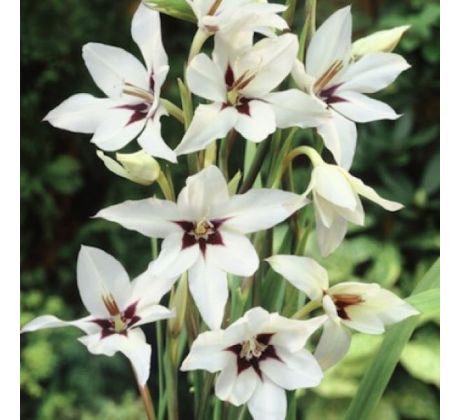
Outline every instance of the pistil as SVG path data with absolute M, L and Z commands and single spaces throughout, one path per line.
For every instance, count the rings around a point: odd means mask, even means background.
M 154 99 L 154 97 L 152 93 L 144 89 L 138 87 L 128 82 L 126 82 L 123 88 L 123 93 L 140 98 L 149 103 L 153 103 Z

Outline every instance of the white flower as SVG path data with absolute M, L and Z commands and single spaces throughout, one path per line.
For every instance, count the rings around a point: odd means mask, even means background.
M 108 169 L 119 176 L 125 178 L 142 185 L 151 185 L 159 177 L 161 170 L 159 163 L 151 156 L 142 150 L 134 153 L 125 154 L 117 153 L 115 160 L 105 155 L 102 151 L 98 150 L 96 153 L 98 157 L 102 160 Z
M 322 256 L 327 256 L 337 248 L 345 237 L 348 222 L 360 225 L 364 225 L 364 212 L 360 198 L 362 196 L 378 204 L 387 210 L 392 211 L 400 210 L 403 206 L 399 203 L 382 198 L 374 189 L 366 185 L 358 178 L 353 176 L 340 166 L 325 163 L 317 153 L 310 149 L 310 154 L 314 167 L 312 171 L 311 178 L 307 193 L 312 192 L 313 202 L 315 213 L 317 239 Z
M 321 120 L 317 117 L 324 115 L 325 109 L 313 99 L 299 90 L 292 89 L 284 92 L 269 93 L 282 82 L 291 71 L 298 48 L 297 36 L 286 34 L 274 39 L 265 38 L 237 56 L 223 44 L 219 44 L 219 48 L 215 48 L 212 61 L 206 54 L 199 54 L 191 61 L 186 73 L 188 85 L 193 93 L 211 101 L 213 103 L 198 106 L 190 126 L 184 136 L 183 140 L 175 150 L 177 155 L 185 154 L 204 149 L 213 140 L 222 138 L 233 128 L 249 141 L 261 142 L 280 125 L 285 126 L 295 123 L 301 110 L 310 109 L 308 115 L 310 126 L 317 126 Z
M 224 330 L 206 332 L 199 335 L 192 345 L 190 352 L 180 368 L 184 371 L 202 369 L 213 373 L 220 371 L 215 384 L 215 393 L 218 398 L 237 406 L 247 403 L 250 413 L 255 420 L 285 420 L 287 405 L 285 391 L 318 386 L 324 376 L 315 358 L 304 347 L 307 340 L 324 321 L 321 317 L 305 321 L 290 320 L 275 313 L 270 314 L 259 306 L 248 311 L 244 316 Z
M 324 323 L 322 335 L 315 352 L 315 356 L 324 370 L 338 362 L 346 353 L 349 347 L 351 339 L 349 329 L 368 334 L 381 334 L 385 331 L 385 327 L 419 313 L 413 307 L 389 291 L 382 289 L 380 285 L 375 283 L 343 282 L 330 287 L 327 271 L 312 258 L 287 255 L 276 255 L 267 259 L 274 271 L 280 274 L 312 300 L 321 303 L 329 319 Z
M 234 37 L 239 33 L 243 32 L 248 33 L 258 32 L 267 35 L 274 35 L 274 29 L 284 30 L 288 28 L 287 23 L 277 13 L 284 11 L 286 6 L 278 4 L 270 4 L 265 1 L 255 0 L 187 0 L 198 20 L 198 27 L 204 32 L 210 35 L 215 34 L 229 38 Z
M 356 59 L 370 53 L 381 52 L 390 52 L 394 50 L 399 42 L 402 36 L 410 27 L 410 25 L 405 25 L 394 28 L 375 32 L 375 33 L 357 40 L 352 44 L 352 55 L 354 59 Z
M 399 117 L 391 107 L 380 101 L 372 99 L 364 94 L 377 92 L 392 83 L 400 73 L 410 67 L 404 58 L 396 54 L 381 52 L 367 54 L 356 62 L 351 61 L 352 47 L 351 40 L 352 28 L 350 6 L 337 11 L 324 22 L 311 39 L 306 55 L 305 67 L 298 60 L 294 67 L 292 75 L 301 89 L 315 96 L 329 107 L 331 119 L 318 127 L 318 132 L 323 139 L 325 145 L 332 153 L 337 163 L 346 169 L 350 168 L 355 150 L 357 134 L 355 122 L 362 123 L 384 119 L 395 119 Z
M 77 283 L 82 301 L 90 315 L 74 321 L 63 321 L 52 315 L 41 316 L 31 321 L 22 328 L 21 332 L 28 332 L 46 328 L 54 328 L 68 326 L 74 326 L 84 331 L 87 335 L 78 339 L 84 344 L 90 353 L 112 356 L 119 351 L 129 358 L 136 372 L 137 377 L 140 384 L 145 384 L 149 376 L 150 367 L 151 347 L 146 342 L 146 337 L 139 326 L 148 323 L 174 316 L 174 312 L 158 304 L 159 300 L 172 287 L 173 281 L 153 277 L 148 273 L 142 274 L 131 283 L 125 270 L 121 264 L 111 256 L 103 251 L 92 247 L 82 246 L 78 257 L 77 268 Z
M 119 48 L 97 43 L 88 43 L 83 48 L 83 59 L 95 83 L 108 98 L 98 98 L 88 94 L 75 94 L 48 113 L 44 120 L 49 121 L 53 126 L 74 132 L 93 133 L 92 141 L 101 149 L 107 151 L 119 150 L 139 135 L 137 141 L 146 152 L 154 156 L 176 162 L 176 156 L 162 138 L 160 118 L 168 113 L 160 103 L 160 91 L 169 69 L 167 56 L 162 44 L 159 13 L 146 7 L 141 3 L 133 18 L 131 30 L 132 36 L 142 52 L 146 66 L 129 53 Z
M 308 203 L 306 199 L 296 194 L 274 189 L 253 189 L 244 194 L 229 196 L 227 185 L 221 172 L 214 166 L 210 166 L 195 175 L 188 178 L 184 187 L 178 197 L 177 204 L 171 201 L 152 198 L 135 201 L 129 201 L 103 209 L 96 216 L 115 222 L 150 237 L 164 238 L 159 257 L 151 265 L 151 272 L 168 278 L 175 277 L 188 270 L 188 278 L 190 290 L 203 319 L 211 329 L 220 328 L 228 296 L 227 272 L 240 276 L 250 276 L 255 272 L 259 264 L 259 259 L 252 244 L 245 235 L 246 234 L 269 228 L 286 219 L 299 208 Z

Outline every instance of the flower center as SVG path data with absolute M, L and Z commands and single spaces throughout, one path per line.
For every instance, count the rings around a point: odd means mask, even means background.
M 337 313 L 340 318 L 345 319 L 350 319 L 346 311 L 347 307 L 360 304 L 364 302 L 364 300 L 361 296 L 357 295 L 349 294 L 336 294 L 332 296 L 335 305 L 337 309 Z
M 191 235 L 197 240 L 202 238 L 206 240 L 207 240 L 209 235 L 215 233 L 214 226 L 210 221 L 205 218 L 204 218 L 195 224 L 193 228 L 189 233 Z
M 110 294 L 102 296 L 102 300 L 110 315 L 110 318 L 102 319 L 94 319 L 92 321 L 101 327 L 101 338 L 103 338 L 115 334 L 121 334 L 126 335 L 129 327 L 138 322 L 141 318 L 136 315 L 136 310 L 137 302 L 130 305 L 123 311 L 120 311 L 112 295 Z
M 260 358 L 265 350 L 267 349 L 268 345 L 263 343 L 259 342 L 256 337 L 252 337 L 251 339 L 247 340 L 242 343 L 240 353 L 239 351 L 239 357 L 247 360 L 245 361 L 249 361 L 253 358 Z

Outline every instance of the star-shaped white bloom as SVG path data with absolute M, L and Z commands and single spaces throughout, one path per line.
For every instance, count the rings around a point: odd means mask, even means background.
M 176 156 L 162 138 L 160 118 L 168 113 L 160 103 L 160 91 L 169 69 L 167 56 L 162 44 L 159 13 L 148 8 L 141 3 L 132 20 L 131 35 L 141 50 L 146 66 L 131 54 L 120 48 L 97 43 L 88 43 L 83 48 L 83 59 L 95 83 L 108 98 L 98 98 L 88 94 L 75 94 L 50 111 L 44 119 L 55 127 L 75 132 L 94 134 L 91 141 L 101 149 L 107 151 L 117 151 L 138 136 L 137 141 L 146 152 L 154 156 L 176 162 Z
M 143 385 L 147 382 L 150 370 L 151 346 L 146 343 L 146 339 L 140 325 L 175 316 L 174 312 L 158 304 L 162 296 L 172 287 L 173 281 L 156 278 L 147 272 L 140 275 L 131 283 L 123 266 L 113 257 L 101 250 L 91 247 L 83 246 L 80 251 L 77 264 L 77 283 L 82 301 L 90 315 L 74 321 L 63 321 L 52 315 L 41 316 L 28 323 L 22 328 L 21 332 L 28 332 L 46 328 L 54 328 L 68 326 L 73 326 L 82 329 L 87 335 L 78 339 L 91 353 L 112 356 L 119 351 L 129 358 L 135 370 L 139 383 Z
M 322 255 L 326 256 L 333 252 L 340 244 L 346 235 L 348 222 L 360 225 L 364 225 L 364 212 L 360 197 L 363 196 L 390 211 L 396 211 L 404 208 L 402 204 L 382 198 L 374 189 L 366 185 L 358 178 L 353 176 L 340 166 L 325 163 L 316 152 L 310 149 L 310 155 L 314 167 L 312 171 L 310 183 L 307 190 L 307 194 L 311 192 L 315 211 L 316 229 L 318 244 Z
M 324 321 L 322 316 L 306 321 L 291 320 L 274 313 L 270 314 L 259 306 L 248 311 L 244 316 L 224 330 L 211 331 L 200 334 L 192 345 L 190 352 L 182 364 L 181 370 L 185 371 L 203 369 L 213 373 L 220 372 L 215 382 L 215 393 L 218 398 L 237 406 L 247 403 L 250 413 L 255 420 L 285 420 L 287 406 L 285 390 L 314 387 L 322 381 L 323 373 L 315 358 L 304 348 L 307 340 Z
M 175 151 L 177 155 L 187 154 L 204 148 L 213 140 L 222 138 L 233 128 L 249 141 L 261 142 L 279 126 L 287 126 L 294 125 L 301 114 L 303 119 L 308 114 L 308 120 L 305 126 L 316 126 L 322 122 L 326 114 L 325 107 L 311 97 L 296 89 L 287 90 L 283 92 L 271 93 L 290 73 L 298 50 L 298 41 L 296 35 L 286 34 L 276 38 L 265 38 L 239 54 L 223 43 L 214 49 L 213 60 L 204 54 L 197 55 L 188 66 L 186 75 L 189 88 L 195 94 L 211 101 L 213 103 L 198 106 L 190 126 Z
M 329 281 L 327 271 L 312 258 L 288 255 L 276 255 L 267 259 L 274 271 L 279 273 L 297 288 L 306 294 L 311 300 L 321 303 L 329 319 L 324 323 L 322 335 L 315 352 L 315 356 L 324 370 L 341 360 L 348 350 L 351 339 L 349 329 L 368 334 L 383 334 L 386 326 L 396 323 L 419 313 L 416 309 L 392 293 L 375 283 L 345 282 L 329 287 Z
M 277 15 L 277 13 L 284 11 L 286 6 L 278 4 L 272 4 L 258 0 L 187 0 L 198 20 L 198 27 L 207 34 L 211 35 L 216 34 L 227 38 L 231 38 L 240 33 L 249 33 L 257 32 L 266 35 L 274 35 L 275 29 L 282 30 L 287 29 L 288 25 L 283 18 Z
M 372 99 L 364 94 L 374 93 L 386 87 L 393 82 L 400 73 L 410 67 L 404 58 L 397 54 L 382 52 L 366 54 L 356 62 L 352 62 L 352 18 L 349 6 L 339 10 L 330 16 L 315 33 L 309 44 L 304 65 L 298 61 L 294 66 L 292 74 L 298 86 L 303 90 L 313 95 L 328 107 L 331 118 L 318 127 L 318 132 L 324 140 L 324 144 L 332 153 L 337 163 L 346 169 L 350 168 L 355 150 L 357 134 L 355 122 L 362 123 L 385 119 L 395 119 L 399 117 L 391 107 L 380 101 Z
M 135 201 L 129 201 L 103 209 L 96 216 L 118 223 L 129 229 L 135 230 L 149 237 L 164 238 L 159 257 L 151 265 L 151 272 L 169 279 L 187 271 L 190 290 L 203 319 L 210 328 L 215 329 L 220 327 L 223 318 L 225 305 L 228 297 L 227 272 L 240 276 L 251 276 L 259 266 L 259 258 L 253 246 L 245 234 L 267 229 L 286 219 L 295 211 L 306 204 L 307 200 L 300 195 L 275 189 L 253 189 L 242 195 L 229 196 L 227 184 L 220 170 L 214 166 L 210 166 L 195 175 L 189 177 L 178 197 L 177 204 L 171 201 L 152 198 Z

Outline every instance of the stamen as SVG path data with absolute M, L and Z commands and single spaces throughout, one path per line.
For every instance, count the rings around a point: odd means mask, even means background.
M 254 337 L 243 342 L 239 355 L 240 358 L 244 358 L 249 361 L 254 357 L 258 359 L 263 353 L 267 349 L 268 345 L 261 343 Z
M 153 103 L 154 99 L 154 97 L 151 92 L 148 91 L 126 82 L 123 88 L 122 92 L 128 95 L 138 97 L 146 101 L 146 102 Z
M 215 0 L 213 4 L 211 5 L 210 9 L 209 9 L 207 14 L 212 16 L 213 15 L 214 15 L 222 2 L 222 0 Z
M 111 294 L 107 295 L 103 295 L 102 298 L 104 304 L 108 311 L 111 316 L 116 316 L 120 314 L 120 311 L 113 296 Z
M 209 221 L 205 218 L 204 218 L 198 222 L 195 226 L 195 227 L 188 233 L 192 235 L 197 239 L 202 238 L 207 239 L 210 234 L 214 233 L 214 225 Z
M 330 81 L 343 69 L 343 62 L 339 60 L 336 60 L 326 71 L 315 83 L 314 86 L 314 92 L 316 93 L 320 92 L 323 88 L 327 86 Z

